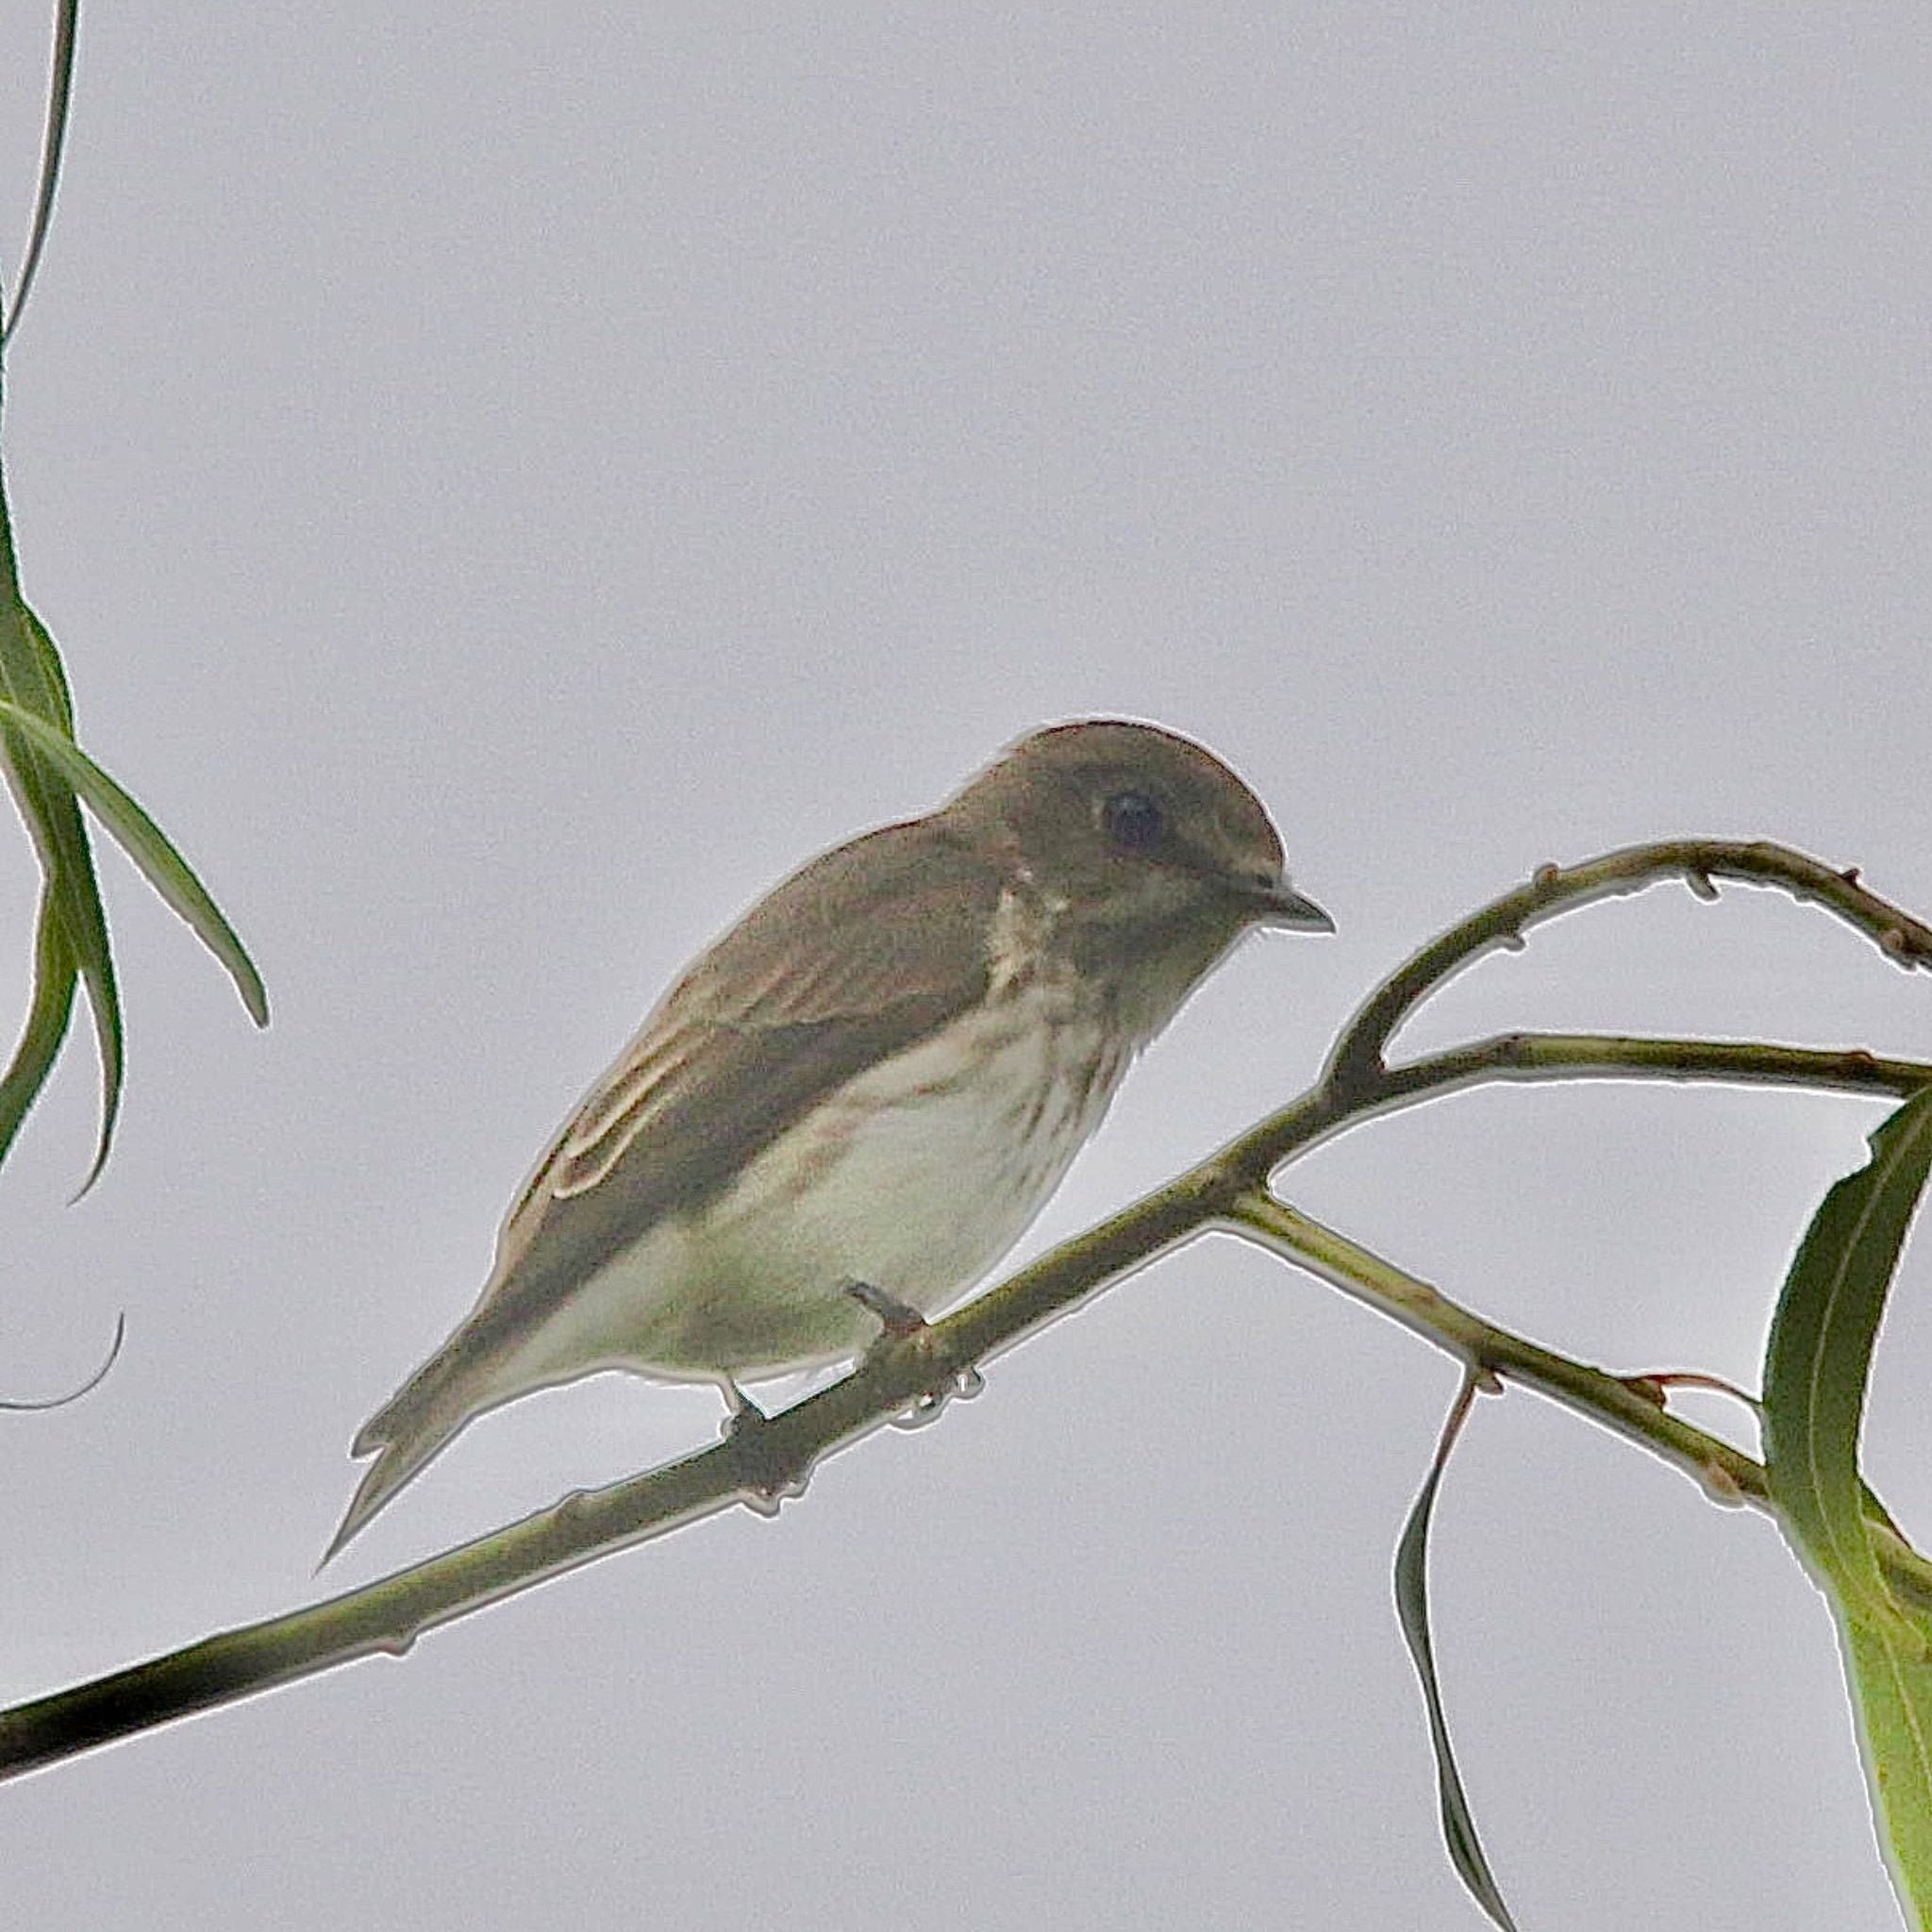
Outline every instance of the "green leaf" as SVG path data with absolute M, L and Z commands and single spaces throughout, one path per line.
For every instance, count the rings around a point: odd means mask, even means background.
M 171 841 L 137 802 L 62 732 L 17 704 L 0 700 L 0 717 L 17 730 L 72 786 L 142 871 L 158 893 L 187 924 L 230 974 L 248 1011 L 259 1026 L 267 1024 L 268 1011 L 263 983 L 237 933 Z
M 19 611 L 41 673 L 44 699 L 50 701 L 50 708 L 41 713 L 58 725 L 68 738 L 75 736 L 72 696 L 63 663 L 50 635 L 31 608 L 22 605 Z
M 1874 1817 L 1881 1822 L 1891 1876 L 1908 1920 L 1920 1928 L 1932 1928 L 1932 1668 L 1920 1648 L 1895 1646 L 1880 1629 L 1841 1614 L 1840 1627 L 1845 1667 L 1858 1714 L 1860 1740 Z
M 37 923 L 34 985 L 28 1015 L 12 1058 L 0 1081 L 0 1159 L 4 1159 L 49 1074 L 70 1024 L 77 974 L 50 892 L 43 889 Z
M 77 26 L 78 0 L 57 0 L 55 38 L 47 113 L 44 121 L 41 170 L 28 242 L 13 303 L 0 328 L 0 345 L 4 345 L 15 332 L 28 298 L 50 225 L 70 110 Z
M 84 1192 L 99 1175 L 110 1148 L 124 1084 L 124 1037 L 115 970 L 89 840 L 72 785 L 17 732 L 0 733 L 7 778 L 35 845 L 48 891 L 67 945 L 88 992 L 102 1075 L 102 1114 L 95 1157 L 80 1191 Z M 43 626 L 16 596 L 9 624 L 0 608 L 0 685 L 8 709 L 71 749 L 71 740 L 46 719 L 65 722 L 71 711 L 58 657 Z
M 1398 1617 L 1424 1692 L 1436 1763 L 1441 1817 L 1445 1843 L 1455 1868 L 1474 1900 L 1503 1932 L 1515 1932 L 1515 1926 L 1481 1847 L 1471 1808 L 1455 1761 L 1434 1659 L 1427 1599 L 1427 1538 L 1435 1499 L 1449 1457 L 1472 1406 L 1478 1383 L 1474 1375 L 1467 1377 L 1447 1421 L 1430 1468 L 1410 1512 L 1397 1548 L 1394 1582 Z
M 98 1176 L 110 1147 L 123 1086 L 123 1029 L 113 963 L 86 829 L 73 789 L 11 732 L 0 732 L 0 767 L 34 843 L 46 891 L 67 955 L 87 988 L 101 1067 L 102 1110 L 96 1154 L 81 1191 Z M 4 491 L 0 488 L 0 695 L 64 730 L 71 728 L 71 703 L 57 650 L 21 594 L 15 548 Z M 49 983 L 38 974 L 34 1007 L 9 1074 L 19 1074 L 10 1088 L 25 1112 L 45 1073 L 40 1063 L 48 1022 L 36 1016 Z M 56 99 L 50 114 L 50 137 L 65 128 L 64 66 L 71 66 L 72 6 L 65 6 L 60 16 L 68 53 L 56 52 Z M 51 179 L 43 176 L 43 198 L 51 200 Z M 58 153 L 49 150 L 48 167 L 58 165 Z
M 1788 1534 L 1819 1578 L 1853 1620 L 1882 1635 L 1891 1648 L 1924 1657 L 1928 1650 L 1928 1626 L 1907 1616 L 1880 1570 L 1871 1537 L 1857 1453 L 1871 1358 L 1890 1282 L 1932 1161 L 1932 1089 L 1907 1100 L 1871 1137 L 1872 1160 L 1828 1191 L 1804 1237 L 1781 1293 L 1771 1331 L 1764 1375 L 1765 1441 L 1771 1492 Z

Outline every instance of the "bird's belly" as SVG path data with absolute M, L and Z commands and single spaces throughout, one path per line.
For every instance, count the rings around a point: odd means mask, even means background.
M 1104 1112 L 1128 1056 L 1094 1016 L 1071 1013 L 1041 992 L 972 1016 L 846 1083 L 767 1147 L 724 1193 L 697 1214 L 657 1228 L 586 1285 L 625 1331 L 625 1353 L 636 1366 L 686 1376 L 753 1373 L 837 1358 L 866 1347 L 879 1326 L 844 1291 L 847 1282 L 865 1281 L 929 1314 L 979 1279 L 1025 1230 Z

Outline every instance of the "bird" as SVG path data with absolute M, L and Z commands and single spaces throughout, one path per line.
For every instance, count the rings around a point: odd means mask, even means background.
M 736 1426 L 760 1420 L 740 1382 L 862 1356 L 888 1329 L 919 1323 L 975 1285 L 1030 1224 L 1100 1121 L 1128 1065 L 1242 935 L 1260 925 L 1332 933 L 1333 920 L 1291 885 L 1275 824 L 1249 787 L 1204 746 L 1155 724 L 1091 718 L 1036 729 L 926 814 L 868 832 L 816 858 L 757 902 L 679 977 L 550 1144 L 503 1223 L 491 1269 L 474 1309 L 354 1438 L 352 1457 L 374 1457 L 323 1559 L 325 1564 L 473 1420 L 520 1396 L 608 1369 L 718 1386 Z

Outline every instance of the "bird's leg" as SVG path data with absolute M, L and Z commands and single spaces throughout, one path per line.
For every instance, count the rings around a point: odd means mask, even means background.
M 882 1331 L 866 1353 L 866 1359 L 903 1341 L 914 1341 L 929 1332 L 930 1325 L 918 1309 L 876 1285 L 850 1279 L 843 1285 L 845 1292 L 880 1322 Z M 895 1419 L 900 1427 L 920 1427 L 937 1417 L 946 1401 L 956 1396 L 965 1400 L 978 1394 L 985 1386 L 977 1369 L 970 1366 L 961 1371 L 946 1373 L 933 1387 L 920 1395 L 909 1411 Z
M 918 1309 L 887 1291 L 861 1280 L 850 1279 L 843 1284 L 844 1292 L 880 1321 L 882 1333 L 873 1346 L 877 1347 L 887 1342 L 909 1339 L 930 1326 Z
M 728 1412 L 724 1433 L 727 1439 L 734 1439 L 752 1432 L 764 1424 L 769 1419 L 728 1374 L 720 1379 Z
M 743 1499 L 758 1514 L 775 1517 L 784 1499 L 804 1494 L 805 1478 L 774 1451 L 766 1434 L 770 1420 L 727 1374 L 720 1380 L 729 1413 L 721 1434 L 733 1449 L 744 1479 Z

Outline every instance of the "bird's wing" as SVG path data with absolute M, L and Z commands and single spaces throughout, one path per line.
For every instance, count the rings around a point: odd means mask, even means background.
M 544 1157 L 505 1224 L 490 1280 L 471 1316 L 358 1432 L 352 1453 L 375 1457 L 327 1552 L 332 1557 L 490 1400 L 493 1371 L 581 1282 L 664 1215 L 699 1208 L 815 1102 L 867 1066 L 907 1049 L 985 995 L 993 968 L 991 942 L 1004 881 L 995 863 L 928 821 L 880 830 L 825 856 L 776 889 L 694 964 L 582 1105 Z
M 541 1160 L 503 1228 L 491 1281 L 467 1325 L 511 1332 L 549 1311 L 557 1299 L 665 1215 L 702 1207 L 814 1103 L 867 1066 L 904 1050 L 983 997 L 990 978 L 989 939 L 1003 883 L 997 868 L 981 854 L 919 822 L 879 830 L 824 856 L 774 891 L 696 961 L 588 1097 Z

